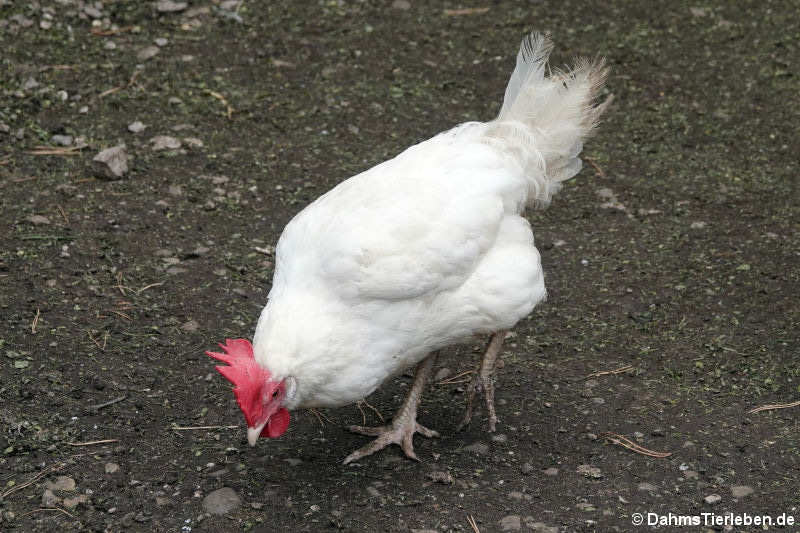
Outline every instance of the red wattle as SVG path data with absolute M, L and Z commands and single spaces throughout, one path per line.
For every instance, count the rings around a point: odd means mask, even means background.
M 274 414 L 270 418 L 267 424 L 262 431 L 260 436 L 263 437 L 275 438 L 279 437 L 284 433 L 285 433 L 289 425 L 290 417 L 289 411 L 285 408 L 281 408 Z

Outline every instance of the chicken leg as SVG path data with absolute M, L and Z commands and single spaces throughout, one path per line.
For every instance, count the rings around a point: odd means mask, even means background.
M 494 376 L 495 364 L 508 330 L 500 330 L 491 337 L 480 366 L 479 370 L 466 390 L 467 398 L 467 403 L 466 412 L 464 417 L 458 428 L 459 431 L 466 427 L 470 422 L 473 414 L 473 402 L 477 392 L 483 391 L 485 398 L 489 419 L 489 432 L 495 432 L 496 428 L 497 418 L 494 403 Z
M 438 433 L 423 426 L 416 422 L 417 407 L 429 376 L 435 363 L 438 353 L 434 352 L 421 362 L 417 366 L 413 385 L 402 405 L 389 425 L 377 427 L 349 426 L 348 429 L 353 432 L 377 438 L 367 445 L 353 452 L 345 458 L 344 465 L 367 456 L 392 444 L 399 444 L 408 458 L 419 460 L 413 449 L 413 433 L 419 433 L 427 437 L 439 437 Z

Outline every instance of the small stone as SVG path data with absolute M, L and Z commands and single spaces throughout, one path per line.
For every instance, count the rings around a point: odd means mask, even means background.
M 55 135 L 51 137 L 51 142 L 53 145 L 64 146 L 69 146 L 73 144 L 73 137 L 69 135 Z
M 107 463 L 106 463 L 104 468 L 106 474 L 113 474 L 118 472 L 120 468 L 118 464 L 111 462 Z
M 29 77 L 23 84 L 22 86 L 23 90 L 28 91 L 34 90 L 40 86 L 39 82 L 36 81 L 33 77 Z
M 9 125 L 4 123 L 0 123 L 0 133 L 7 134 L 10 132 L 10 127 Z
M 121 525 L 124 527 L 128 528 L 132 526 L 133 524 L 134 518 L 136 514 L 134 512 L 130 512 L 123 516 L 121 520 Z
M 591 465 L 584 464 L 578 466 L 576 471 L 590 478 L 599 479 L 603 477 L 603 475 L 600 469 Z
M 111 179 L 118 179 L 123 177 L 128 171 L 128 158 L 125 145 L 123 144 L 102 151 L 93 158 L 93 167 L 97 176 L 102 178 Z
M 59 490 L 60 491 L 74 491 L 76 487 L 75 479 L 67 476 L 59 476 L 53 481 L 49 481 L 45 483 L 45 487 L 53 491 Z
M 448 485 L 454 482 L 453 476 L 449 472 L 445 471 L 435 471 L 427 474 L 428 479 L 436 483 L 446 484 Z
M 655 492 L 658 488 L 652 484 L 648 482 L 643 482 L 638 485 L 638 490 L 642 491 L 651 492 Z
M 744 485 L 740 485 L 738 486 L 732 486 L 731 488 L 732 496 L 737 499 L 745 497 L 750 495 L 754 493 L 754 489 L 752 487 Z
M 524 498 L 524 494 L 521 492 L 517 491 L 513 491 L 509 493 L 509 497 L 512 499 L 518 500 L 522 500 Z
M 63 501 L 64 506 L 69 509 L 73 509 L 80 504 L 84 504 L 89 502 L 89 497 L 85 494 L 81 494 L 71 498 L 65 498 Z
M 62 500 L 55 495 L 51 489 L 46 489 L 42 496 L 41 503 L 42 507 L 51 508 L 58 504 Z
M 132 133 L 139 133 L 145 129 L 146 129 L 146 125 L 144 125 L 141 121 L 137 120 L 128 125 L 127 129 Z
M 543 474 L 550 477 L 557 476 L 559 472 L 559 468 L 551 467 L 544 470 L 543 469 Z
M 463 450 L 474 453 L 478 455 L 485 455 L 489 452 L 489 448 L 488 444 L 479 441 L 464 447 Z
M 168 193 L 169 195 L 177 197 L 182 196 L 183 192 L 181 186 L 177 185 L 170 185 L 168 188 Z
M 664 437 L 666 434 L 665 430 L 662 428 L 657 428 L 651 431 L 652 436 L 660 437 Z
M 157 55 L 160 51 L 159 47 L 154 45 L 145 47 L 137 52 L 137 59 L 141 61 L 146 61 L 152 58 Z
M 161 0 L 156 3 L 156 8 L 158 12 L 164 13 L 168 13 L 179 12 L 185 10 L 188 6 L 188 2 L 177 2 L 170 0 Z
M 157 496 L 155 499 L 155 503 L 157 507 L 163 507 L 168 506 L 172 504 L 172 502 L 169 498 L 162 496 Z
M 556 526 L 548 526 L 544 523 L 535 521 L 535 518 L 531 516 L 525 516 L 524 521 L 525 525 L 533 531 L 539 533 L 559 533 L 559 528 Z
M 704 498 L 705 503 L 713 505 L 721 501 L 722 499 L 721 495 L 716 494 L 712 494 L 707 496 Z
M 92 6 L 85 6 L 83 9 L 84 13 L 90 17 L 94 19 L 99 19 L 103 17 L 103 15 L 101 11 L 96 8 Z
M 49 30 L 52 26 L 52 22 L 47 20 L 41 20 L 39 24 L 39 27 L 44 30 Z
M 706 227 L 707 223 L 703 221 L 695 221 L 690 224 L 690 228 L 693 229 L 701 229 L 705 227 Z
M 199 328 L 199 324 L 194 320 L 190 320 L 186 322 L 181 326 L 181 330 L 188 332 L 194 332 L 198 330 Z
M 698 472 L 691 470 L 686 470 L 683 474 L 686 479 L 698 479 L 699 475 Z
M 205 145 L 201 139 L 194 137 L 185 137 L 184 139 L 183 137 L 183 142 L 188 146 L 192 148 L 201 148 Z
M 203 500 L 202 505 L 204 510 L 210 514 L 219 515 L 225 514 L 237 508 L 241 505 L 241 500 L 234 490 L 228 487 L 224 487 L 208 494 Z
M 582 511 L 587 512 L 595 511 L 597 509 L 590 503 L 586 502 L 582 502 L 577 504 L 576 503 L 576 508 Z
M 111 40 L 107 40 L 104 45 L 104 49 L 109 50 L 114 50 L 117 48 L 117 44 L 113 41 Z
M 392 4 L 392 8 L 400 10 L 409 10 L 411 7 L 411 3 L 407 0 L 395 0 Z
M 32 215 L 27 218 L 27 221 L 35 225 L 48 225 L 52 222 L 46 217 L 41 215 Z
M 168 44 L 168 40 L 165 38 L 156 38 L 154 41 L 154 42 L 157 46 L 162 47 L 166 46 Z
M 532 464 L 528 462 L 526 462 L 522 465 L 520 470 L 522 474 L 527 475 L 531 474 L 534 470 L 534 468 Z
M 173 105 L 180 105 L 184 102 L 179 98 L 174 96 L 168 99 L 168 104 Z
M 521 531 L 521 517 L 518 515 L 509 515 L 502 518 L 498 523 L 501 531 Z
M 289 464 L 289 465 L 294 467 L 299 465 L 303 462 L 301 459 L 297 458 L 287 458 L 283 460 Z
M 507 435 L 503 434 L 495 434 L 491 436 L 491 440 L 494 442 L 502 444 L 507 442 L 508 438 Z
M 150 142 L 154 151 L 168 150 L 172 150 L 177 149 L 181 147 L 181 142 L 176 138 L 170 136 L 158 135 L 160 136 L 153 137 Z

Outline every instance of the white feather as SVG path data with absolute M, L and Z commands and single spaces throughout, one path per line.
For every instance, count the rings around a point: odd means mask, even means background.
M 510 328 L 545 298 L 544 278 L 530 225 L 520 214 L 528 203 L 548 200 L 561 181 L 575 174 L 581 143 L 601 113 L 590 105 L 604 74 L 598 64 L 583 64 L 560 80 L 544 77 L 545 61 L 552 45 L 546 37 L 534 35 L 524 40 L 500 116 L 490 123 L 466 123 L 410 148 L 396 157 L 341 183 L 299 213 L 286 227 L 277 246 L 273 288 L 257 325 L 254 341 L 255 358 L 278 379 L 292 376 L 297 387 L 288 408 L 343 405 L 365 398 L 389 377 L 419 362 L 429 353 L 475 334 Z

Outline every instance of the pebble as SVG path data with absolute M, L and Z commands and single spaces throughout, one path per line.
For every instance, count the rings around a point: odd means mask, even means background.
M 525 475 L 528 475 L 532 473 L 534 469 L 533 465 L 527 462 L 525 462 L 521 467 L 521 473 Z
M 76 483 L 74 479 L 70 477 L 66 476 L 59 476 L 53 481 L 49 481 L 45 483 L 45 488 L 55 491 L 55 490 L 68 491 L 74 491 L 76 487 Z
M 508 515 L 501 519 L 498 523 L 501 531 L 521 531 L 521 517 L 518 515 Z
M 498 443 L 506 443 L 508 439 L 506 435 L 504 434 L 493 434 L 491 438 L 492 441 Z
M 41 215 L 30 215 L 26 220 L 31 223 L 35 225 L 48 225 L 52 222 L 46 217 Z
M 454 481 L 453 476 L 449 472 L 443 471 L 435 471 L 427 474 L 428 479 L 432 480 L 434 482 L 444 484 L 452 484 Z
M 118 472 L 120 468 L 118 464 L 111 462 L 107 463 L 106 463 L 104 468 L 106 474 L 113 474 Z
M 170 0 L 161 0 L 156 3 L 156 8 L 158 12 L 165 13 L 179 12 L 185 10 L 188 6 L 188 2 L 177 2 Z
M 194 332 L 198 330 L 199 328 L 199 324 L 194 320 L 190 320 L 186 322 L 181 326 L 181 330 L 188 332 Z
M 23 84 L 22 86 L 23 90 L 29 91 L 38 88 L 40 85 L 33 77 L 29 77 Z
M 107 40 L 104 45 L 104 49 L 109 50 L 114 50 L 117 48 L 117 44 L 113 41 L 111 40 Z
M 488 444 L 479 441 L 462 448 L 466 451 L 474 453 L 478 455 L 485 455 L 489 452 L 489 448 Z
M 731 491 L 734 498 L 742 498 L 750 495 L 754 493 L 754 489 L 752 487 L 744 485 L 737 486 L 732 486 Z
M 551 467 L 544 470 L 543 469 L 543 474 L 547 476 L 554 476 L 558 475 L 559 471 L 559 469 L 554 467 Z
M 595 479 L 599 479 L 603 477 L 603 475 L 600 469 L 591 465 L 584 464 L 578 466 L 576 471 L 586 476 L 587 477 Z
M 10 132 L 10 126 L 4 123 L 0 123 L 0 133 L 7 134 Z
M 54 135 L 51 139 L 51 143 L 55 145 L 62 146 L 69 146 L 73 144 L 73 137 L 69 135 Z
M 141 121 L 137 120 L 128 125 L 127 129 L 132 133 L 138 133 L 144 130 L 147 126 L 142 123 Z
M 392 4 L 392 8 L 394 9 L 405 10 L 409 10 L 411 7 L 411 3 L 407 0 L 395 0 Z
M 101 11 L 96 8 L 92 6 L 85 6 L 83 10 L 85 14 L 94 19 L 97 19 L 102 18 L 103 15 Z
M 722 498 L 720 495 L 716 494 L 712 494 L 707 496 L 704 498 L 705 503 L 714 505 L 722 500 Z
M 524 520 L 526 526 L 535 532 L 542 533 L 559 533 L 559 528 L 556 526 L 548 526 L 542 522 L 534 522 L 535 519 L 531 516 L 526 516 Z
M 46 489 L 42 496 L 41 503 L 42 507 L 48 508 L 52 508 L 60 502 L 60 499 L 55 495 L 51 489 Z
M 170 149 L 177 149 L 181 147 L 181 142 L 176 138 L 169 136 L 160 135 L 152 138 L 150 142 L 154 151 L 158 151 Z
M 638 485 L 638 490 L 642 491 L 653 492 L 657 490 L 657 487 L 652 484 L 648 482 L 643 482 Z
M 690 224 L 690 228 L 693 229 L 701 229 L 705 227 L 706 227 L 707 223 L 703 221 L 695 221 Z
M 194 137 L 185 137 L 184 139 L 183 137 L 183 142 L 188 146 L 192 148 L 201 148 L 205 145 L 201 139 Z
M 118 179 L 123 177 L 128 171 L 128 158 L 125 144 L 106 149 L 98 153 L 93 159 L 93 167 L 97 176 L 102 178 L 111 179 Z
M 154 41 L 155 44 L 160 47 L 163 47 L 167 45 L 169 41 L 165 38 L 156 38 Z
M 154 45 L 145 47 L 137 52 L 137 59 L 141 61 L 146 61 L 152 58 L 157 55 L 160 51 L 159 47 Z
M 63 504 L 66 508 L 70 509 L 74 509 L 76 507 L 80 504 L 84 504 L 89 502 L 89 497 L 85 494 L 81 494 L 71 498 L 66 498 L 63 500 Z
M 686 470 L 683 474 L 686 479 L 697 479 L 699 476 L 698 472 L 691 470 Z
M 222 515 L 227 513 L 237 508 L 241 505 L 241 499 L 232 488 L 224 487 L 208 494 L 203 500 L 202 506 L 205 511 L 211 514 Z

